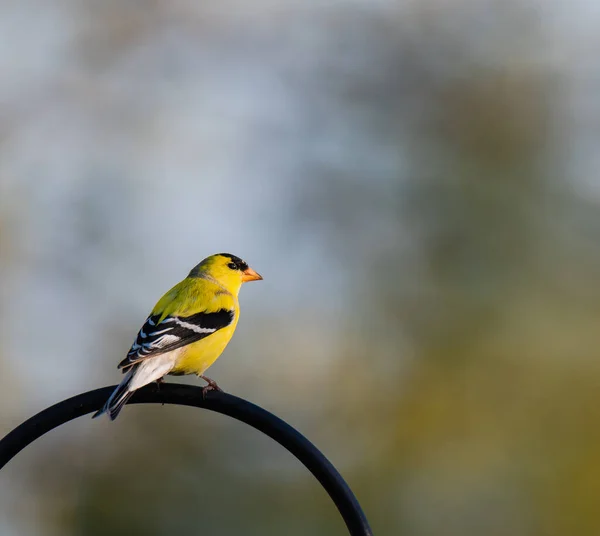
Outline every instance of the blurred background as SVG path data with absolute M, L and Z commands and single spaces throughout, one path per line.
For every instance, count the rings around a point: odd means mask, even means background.
M 600 318 L 599 39 L 600 10 L 596 2 L 531 0 L 166 1 L 8 0 L 0 3 L 0 315 L 0 431 L 2 435 L 39 410 L 66 397 L 121 380 L 116 368 L 156 299 L 208 254 L 227 250 L 244 258 L 266 279 L 241 290 L 242 318 L 233 342 L 209 373 L 224 389 L 273 411 L 309 437 L 336 465 L 356 493 L 378 535 L 437 536 L 600 535 Z M 253 429 L 220 416 L 182 407 L 128 407 L 117 421 L 81 419 L 52 432 L 21 453 L 0 475 L 0 534 L 8 536 L 64 536 L 208 534 L 231 535 L 344 535 L 343 521 L 317 482 L 292 456 Z

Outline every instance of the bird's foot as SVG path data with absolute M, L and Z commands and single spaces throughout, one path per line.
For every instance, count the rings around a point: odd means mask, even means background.
M 222 390 L 217 384 L 215 381 L 205 376 L 201 375 L 199 376 L 209 384 L 202 388 L 202 395 L 204 400 L 206 397 L 206 393 L 210 391 L 217 391 L 222 392 Z
M 164 377 L 162 377 L 157 379 L 156 378 L 155 382 L 157 386 L 157 392 L 160 393 L 160 388 L 162 383 L 163 385 L 164 381 Z M 164 400 L 162 403 L 163 407 L 165 404 Z

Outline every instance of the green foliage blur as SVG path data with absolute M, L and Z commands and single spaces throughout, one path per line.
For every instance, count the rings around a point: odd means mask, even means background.
M 3 121 L 0 140 L 0 434 L 49 404 L 82 391 L 121 380 L 116 367 L 155 300 L 204 256 L 224 249 L 244 257 L 266 280 L 241 289 L 242 318 L 233 343 L 209 373 L 221 386 L 276 413 L 309 437 L 339 469 L 357 495 L 377 535 L 436 536 L 551 536 L 600 534 L 600 363 L 597 358 L 600 339 L 600 187 L 595 171 L 598 115 L 588 51 L 599 45 L 583 3 L 576 3 L 568 15 L 555 3 L 512 1 L 252 2 L 84 2 L 26 8 L 17 1 L 0 6 L 1 24 L 19 47 L 19 60 L 1 55 Z M 127 407 L 117 422 L 79 420 L 49 434 L 22 453 L 0 475 L 0 534 L 62 536 L 208 534 L 231 535 L 343 535 L 345 525 L 322 489 L 293 457 L 249 427 L 189 407 Z

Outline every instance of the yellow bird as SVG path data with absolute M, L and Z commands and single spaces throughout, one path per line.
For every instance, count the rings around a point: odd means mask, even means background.
M 154 381 L 160 382 L 166 374 L 180 375 L 196 374 L 209 384 L 203 388 L 203 395 L 208 390 L 220 390 L 214 381 L 204 376 L 204 372 L 212 365 L 225 349 L 235 330 L 239 317 L 239 307 L 238 296 L 242 283 L 263 279 L 239 257 L 226 253 L 209 256 L 192 269 L 187 277 L 166 293 L 158 302 L 144 323 L 126 357 L 119 365 L 127 375 L 111 395 L 104 406 L 93 417 L 106 413 L 113 421 L 136 390 Z

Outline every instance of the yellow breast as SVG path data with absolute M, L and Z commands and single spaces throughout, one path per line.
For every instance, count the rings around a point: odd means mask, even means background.
M 180 355 L 176 362 L 170 374 L 193 374 L 202 375 L 216 360 L 221 354 L 231 339 L 235 330 L 238 320 L 238 315 L 237 313 L 231 325 L 218 331 L 199 341 L 188 345 L 181 349 Z

